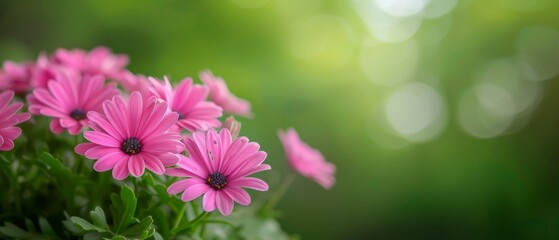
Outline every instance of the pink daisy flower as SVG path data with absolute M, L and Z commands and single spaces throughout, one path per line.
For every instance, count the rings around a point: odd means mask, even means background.
M 0 90 L 12 90 L 18 93 L 23 93 L 27 92 L 30 88 L 32 73 L 34 68 L 34 64 L 29 62 L 20 64 L 10 61 L 6 61 L 3 63 L 3 67 L 0 71 Z
M 51 63 L 50 59 L 48 59 L 48 57 L 43 54 L 41 54 L 37 60 L 35 69 L 34 69 L 32 77 L 31 84 L 34 87 L 42 88 L 46 88 L 48 86 L 47 82 L 54 79 L 56 75 L 58 69 L 55 65 Z
M 181 141 L 181 134 L 168 130 L 177 122 L 178 114 L 167 112 L 167 103 L 158 101 L 155 97 L 148 98 L 145 102 L 139 92 L 133 92 L 127 103 L 120 95 L 114 96 L 112 100 L 103 102 L 103 112 L 91 111 L 87 113 L 92 131 L 84 131 L 84 137 L 91 142 L 78 144 L 75 149 L 77 153 L 96 161 L 93 167 L 96 171 L 101 172 L 112 170 L 113 177 L 118 180 L 123 180 L 131 174 L 136 177 L 143 175 L 145 168 L 157 174 L 163 174 L 166 166 L 175 165 L 179 159 L 178 154 L 184 150 L 184 145 Z
M 209 93 L 211 100 L 224 109 L 223 111 L 233 114 L 246 117 L 252 117 L 251 106 L 249 102 L 234 95 L 230 92 L 224 80 L 220 77 L 215 77 L 209 70 L 201 73 L 200 77 L 202 81 L 209 89 Z
M 147 77 L 143 75 L 136 75 L 129 71 L 124 71 L 119 74 L 119 75 L 115 80 L 120 83 L 123 87 L 123 88 L 129 92 L 137 91 L 141 93 L 144 98 L 145 99 L 146 99 L 153 95 L 149 89 L 151 85 L 151 84 Z
M 191 78 L 186 78 L 181 81 L 175 91 L 166 76 L 163 83 L 151 77 L 149 79 L 152 85 L 150 89 L 154 95 L 167 102 L 170 110 L 179 114 L 179 119 L 176 124 L 178 128 L 186 129 L 193 132 L 199 130 L 204 130 L 221 126 L 221 122 L 217 119 L 222 116 L 222 109 L 218 106 L 211 102 L 205 101 L 207 97 L 208 91 L 205 86 L 198 85 L 193 83 Z
M 121 54 L 116 55 L 111 52 L 111 50 L 105 47 L 97 47 L 89 52 L 86 52 L 80 49 L 67 50 L 65 49 L 58 49 L 53 56 L 54 61 L 68 67 L 79 71 L 85 74 L 101 74 L 108 78 L 116 78 L 122 72 L 129 61 L 128 56 Z
M 204 194 L 202 202 L 204 211 L 209 212 L 213 211 L 217 208 L 223 215 L 228 215 L 233 211 L 234 202 L 244 205 L 249 205 L 251 201 L 250 195 L 242 188 L 248 188 L 260 191 L 267 191 L 269 187 L 263 180 L 247 176 L 258 172 L 271 169 L 269 165 L 262 163 L 267 156 L 265 152 L 259 150 L 259 145 L 243 137 L 233 140 L 228 129 L 223 129 L 218 133 L 212 129 L 204 133 L 195 132 L 192 137 L 184 139 L 189 157 L 182 157 L 178 164 L 178 168 L 172 168 L 167 170 L 166 174 L 172 176 L 187 177 L 170 185 L 167 193 L 176 194 L 183 192 L 181 198 L 185 202 L 193 200 Z
M 32 74 L 31 82 L 31 86 L 35 88 L 48 88 L 48 82 L 56 78 L 56 75 L 61 73 L 64 74 L 75 74 L 76 70 L 66 67 L 60 64 L 54 63 L 53 60 L 44 54 L 40 54 L 37 60 L 34 68 Z
M 75 135 L 79 133 L 84 126 L 88 126 L 87 112 L 93 110 L 100 110 L 102 102 L 119 93 L 114 83 L 105 85 L 105 81 L 103 77 L 99 75 L 87 76 L 81 76 L 78 74 L 58 74 L 54 80 L 48 82 L 48 87 L 35 89 L 32 94 L 28 95 L 27 99 L 30 104 L 29 111 L 34 114 L 38 114 L 52 117 L 50 128 L 53 133 L 60 134 L 67 128 L 70 134 Z
M 14 144 L 13 140 L 19 137 L 22 132 L 20 128 L 14 126 L 20 123 L 29 120 L 31 116 L 29 113 L 16 113 L 23 107 L 23 103 L 19 102 L 11 103 L 13 99 L 14 95 L 14 91 L 2 91 L 0 94 L 0 151 L 8 151 L 14 148 Z
M 317 150 L 309 146 L 300 139 L 297 133 L 294 129 L 291 128 L 286 131 L 288 132 L 278 131 L 279 137 L 282 143 L 290 165 L 300 174 L 313 180 L 326 189 L 331 188 L 335 182 L 334 174 L 335 172 L 335 167 L 332 163 L 326 162 L 322 154 Z

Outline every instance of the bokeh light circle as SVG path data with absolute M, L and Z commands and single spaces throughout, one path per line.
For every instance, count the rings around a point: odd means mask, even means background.
M 430 0 L 375 0 L 376 5 L 383 11 L 386 13 L 396 17 L 407 17 L 415 15 L 420 13 L 427 4 L 428 4 Z
M 404 41 L 410 39 L 420 28 L 423 18 L 422 14 L 416 14 L 404 17 L 398 17 L 387 13 L 381 9 L 373 1 L 367 0 L 355 0 L 353 3 L 355 9 L 366 24 L 368 29 L 372 36 L 383 42 L 390 43 L 395 43 Z
M 463 93 L 458 104 L 458 111 L 457 115 L 459 125 L 464 131 L 473 136 L 479 138 L 492 138 L 504 133 L 513 122 L 514 116 L 508 113 L 513 109 L 512 97 L 505 91 L 496 86 L 485 83 L 477 85 Z M 491 111 L 491 109 L 487 109 L 486 106 L 498 105 L 499 103 L 506 110 L 495 112 Z
M 430 2 L 424 7 L 423 12 L 423 16 L 426 18 L 438 18 L 447 14 L 455 7 L 458 1 L 459 0 L 430 0 Z
M 384 110 L 385 115 L 391 127 L 401 136 L 407 140 L 414 142 L 421 142 L 429 140 L 438 135 L 445 128 L 447 117 L 447 110 L 443 99 L 437 91 L 432 87 L 424 83 L 418 82 L 411 82 L 399 88 L 387 98 Z

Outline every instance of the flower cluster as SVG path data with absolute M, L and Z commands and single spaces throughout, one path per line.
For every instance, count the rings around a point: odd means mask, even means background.
M 11 103 L 15 95 L 26 100 L 31 114 L 48 118 L 50 122 L 50 130 L 55 134 L 83 135 L 84 141 L 75 146 L 75 152 L 94 161 L 92 168 L 99 172 L 111 171 L 114 180 L 123 180 L 130 176 L 141 177 L 147 170 L 155 174 L 179 178 L 166 190 L 173 195 L 182 193 L 180 199 L 186 203 L 202 196 L 202 209 L 207 212 L 217 210 L 224 215 L 231 214 L 235 203 L 248 206 L 252 200 L 246 189 L 265 191 L 269 189 L 267 182 L 250 175 L 271 169 L 270 165 L 263 163 L 267 157 L 266 152 L 260 150 L 260 145 L 239 134 L 241 124 L 230 116 L 221 127 L 224 113 L 253 118 L 251 103 L 232 94 L 223 79 L 206 70 L 200 74 L 201 85 L 188 77 L 173 85 L 167 77 L 160 79 L 133 73 L 125 69 L 129 61 L 127 56 L 113 53 L 108 48 L 98 47 L 88 52 L 78 49 L 70 50 L 60 49 L 51 55 L 41 54 L 36 61 L 17 63 L 6 61 L 0 71 L 0 151 L 7 151 L 15 147 L 13 141 L 23 132 L 16 125 L 30 119 L 30 113 L 17 113 L 25 103 L 19 102 Z M 294 170 L 318 183 L 325 188 L 330 188 L 334 183 L 334 165 L 325 161 L 320 153 L 300 140 L 295 130 L 290 129 L 285 133 L 280 131 L 279 135 L 290 164 Z

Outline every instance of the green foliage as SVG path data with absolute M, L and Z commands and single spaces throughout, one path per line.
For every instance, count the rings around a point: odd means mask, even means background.
M 73 216 L 64 222 L 67 229 L 77 235 L 87 236 L 92 237 L 96 236 L 113 239 L 124 239 L 128 238 L 139 239 L 147 239 L 151 237 L 155 234 L 155 228 L 153 219 L 150 215 L 139 221 L 135 216 L 135 211 L 137 203 L 137 199 L 132 189 L 127 186 L 122 186 L 120 195 L 114 194 L 111 195 L 112 204 L 110 207 L 113 219 L 112 224 L 109 226 L 104 210 L 98 205 L 93 211 L 89 211 L 91 222 L 82 218 Z
M 39 230 L 31 220 L 25 218 L 26 229 L 23 229 L 10 222 L 4 222 L 4 226 L 0 226 L 0 236 L 4 235 L 4 236 L 12 238 L 21 239 L 61 239 L 56 233 L 48 221 L 42 217 L 38 218 Z
M 245 223 L 238 220 L 235 212 L 231 217 L 236 224 L 232 224 L 229 219 L 213 215 L 202 211 L 199 200 L 188 203 L 182 202 L 178 196 L 172 196 L 167 193 L 167 186 L 177 179 L 146 173 L 140 178 L 133 178 L 123 181 L 114 181 L 110 173 L 98 173 L 92 170 L 92 162 L 72 152 L 62 149 L 68 147 L 68 141 L 82 141 L 61 136 L 54 141 L 64 142 L 58 146 L 53 145 L 41 149 L 49 151 L 33 152 L 25 145 L 10 152 L 0 152 L 0 180 L 7 189 L 0 192 L 1 207 L 0 212 L 0 222 L 5 222 L 0 228 L 0 237 L 23 239 L 66 239 L 70 238 L 97 239 L 171 239 L 181 237 L 187 237 L 193 239 L 218 238 L 211 231 L 215 230 L 226 234 L 228 239 L 241 239 L 252 236 L 245 229 L 255 228 L 247 225 L 258 226 L 253 223 Z M 242 216 L 246 215 L 246 211 L 239 211 Z M 268 232 L 267 228 L 262 227 L 263 231 Z M 38 220 L 33 222 L 29 218 Z
M 136 207 L 137 200 L 133 191 L 129 187 L 125 186 L 121 189 L 120 197 L 115 194 L 111 194 L 111 199 L 112 203 L 111 210 L 113 216 L 115 228 L 115 232 L 119 233 L 121 229 L 134 221 L 134 214 Z

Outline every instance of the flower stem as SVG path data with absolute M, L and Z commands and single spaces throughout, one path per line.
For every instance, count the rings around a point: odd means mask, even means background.
M 177 217 L 177 218 L 174 223 L 173 226 L 172 230 L 175 230 L 179 225 L 182 220 L 183 216 L 187 213 L 185 213 L 186 207 L 187 202 L 186 204 L 185 202 L 179 211 L 179 213 Z
M 220 220 L 207 220 L 204 222 L 209 223 L 220 224 L 228 226 L 235 230 L 237 227 L 237 226 L 229 222 Z
M 172 227 L 174 228 L 170 231 L 173 235 L 173 236 L 187 229 L 192 227 L 197 226 L 197 224 L 204 221 L 210 214 L 210 212 L 205 212 L 204 210 L 204 212 L 191 221 L 176 227 Z
M 277 205 L 284 195 L 289 187 L 291 185 L 295 178 L 295 174 L 293 171 L 289 171 L 291 172 L 286 176 L 281 184 L 271 197 L 268 200 L 265 204 L 262 209 L 266 211 L 272 211 L 275 206 Z

